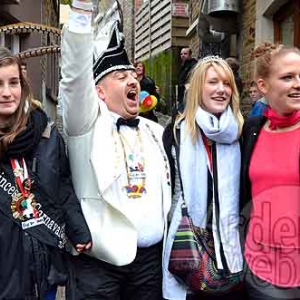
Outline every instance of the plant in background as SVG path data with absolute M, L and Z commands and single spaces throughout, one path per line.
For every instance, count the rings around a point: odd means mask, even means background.
M 60 3 L 63 4 L 67 5 L 71 5 L 72 0 L 60 0 Z

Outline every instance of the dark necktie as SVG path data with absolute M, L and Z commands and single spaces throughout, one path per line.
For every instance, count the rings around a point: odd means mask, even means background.
M 117 129 L 119 132 L 120 126 L 122 126 L 123 125 L 131 127 L 137 127 L 139 123 L 140 120 L 135 118 L 136 119 L 125 119 L 121 117 L 119 118 L 118 119 L 116 123 Z

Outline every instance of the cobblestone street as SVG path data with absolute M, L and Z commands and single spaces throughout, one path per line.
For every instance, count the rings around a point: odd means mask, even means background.
M 160 124 L 164 127 L 171 121 L 171 117 L 169 115 L 165 115 L 159 112 L 157 112 L 157 115 L 159 123 Z

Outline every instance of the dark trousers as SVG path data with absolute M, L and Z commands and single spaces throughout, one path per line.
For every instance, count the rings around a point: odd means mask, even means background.
M 196 293 L 198 294 L 188 295 L 186 299 L 189 300 L 233 300 L 245 300 L 246 298 L 244 289 L 242 287 L 238 290 L 235 290 L 227 293 L 225 294 L 220 294 L 214 293 L 210 294 L 202 292 Z
M 263 280 L 254 275 L 248 267 L 245 274 L 244 284 L 247 295 L 247 300 L 284 300 L 288 299 L 295 300 L 300 300 L 300 287 L 296 288 L 283 288 L 275 286 L 270 283 Z
M 162 243 L 146 248 L 138 248 L 136 257 L 134 261 L 128 265 L 119 267 L 107 263 L 90 257 L 86 255 L 82 255 L 71 257 L 72 281 L 69 286 L 67 292 L 67 299 L 78 300 L 84 299 L 103 300 L 162 300 Z

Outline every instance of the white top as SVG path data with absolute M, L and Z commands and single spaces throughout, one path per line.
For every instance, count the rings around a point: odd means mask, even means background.
M 138 239 L 137 243 L 139 247 L 147 247 L 156 244 L 162 240 L 164 231 L 164 222 L 162 204 L 162 199 L 161 176 L 157 175 L 157 165 L 146 159 L 150 152 L 156 151 L 144 141 L 150 137 L 142 134 L 144 133 L 140 131 L 143 151 L 141 155 L 144 156 L 145 164 L 144 168 L 146 175 L 145 186 L 146 190 L 146 194 L 142 194 L 141 198 L 128 198 L 125 187 L 128 183 L 127 172 L 123 156 L 123 150 L 118 138 L 117 132 L 115 136 L 117 140 L 118 150 L 122 163 L 122 168 L 123 170 L 119 179 L 112 184 L 116 197 L 124 208 L 127 217 L 134 225 L 138 234 Z M 139 147 L 137 139 L 137 129 L 126 126 L 121 126 L 119 132 L 127 141 L 123 144 L 125 149 L 125 153 L 130 153 L 132 148 L 137 152 L 139 152 Z M 111 112 L 115 124 L 120 116 Z

